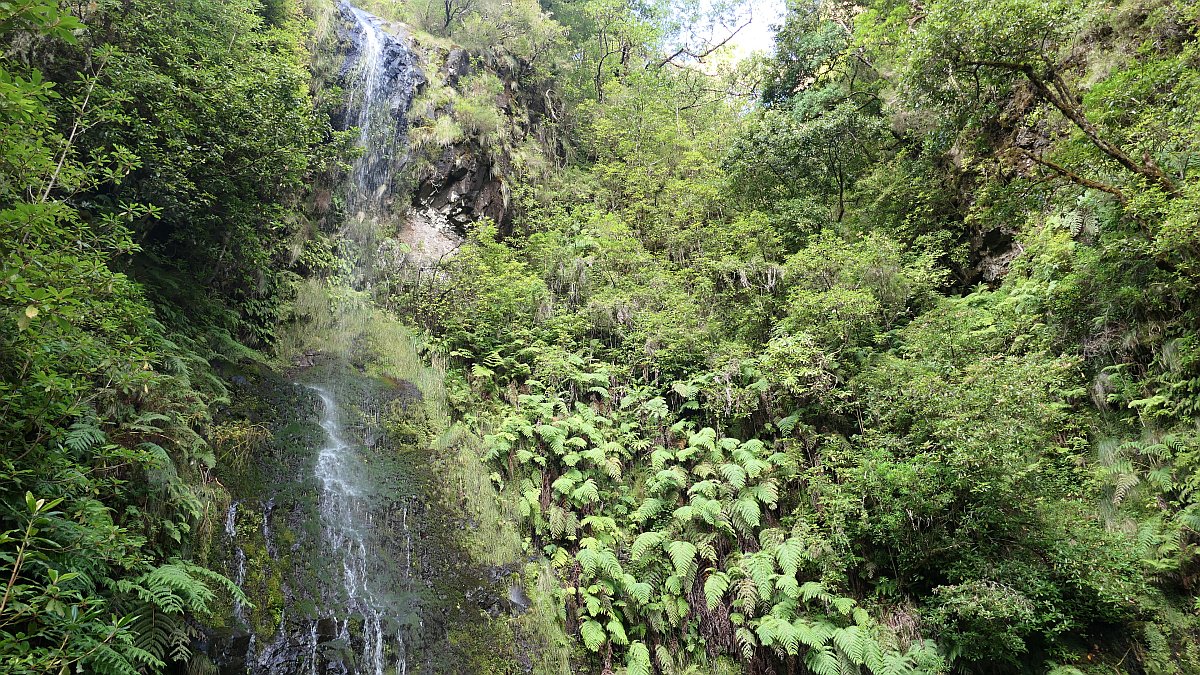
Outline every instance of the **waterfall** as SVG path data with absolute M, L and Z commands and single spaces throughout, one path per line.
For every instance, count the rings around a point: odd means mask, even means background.
M 341 567 L 345 607 L 339 608 L 346 614 L 354 614 L 362 618 L 360 671 L 382 675 L 390 665 L 399 674 L 407 671 L 405 646 L 398 627 L 388 625 L 397 619 L 394 610 L 394 590 L 381 587 L 390 578 L 375 563 L 380 557 L 375 535 L 376 526 L 373 509 L 375 497 L 362 458 L 344 438 L 338 419 L 338 410 L 333 396 L 324 388 L 312 387 L 324 404 L 320 423 L 328 437 L 318 456 L 316 474 L 320 484 L 319 506 L 323 536 L 331 557 Z M 388 633 L 392 633 L 395 655 L 389 663 L 385 646 L 389 641 Z M 344 620 L 342 630 L 349 639 L 349 617 Z M 412 545 L 405 526 L 406 545 Z
M 359 130 L 358 145 L 363 152 L 353 163 L 347 197 L 347 211 L 352 223 L 378 222 L 390 216 L 395 178 L 407 159 L 407 114 L 418 87 L 425 81 L 418 65 L 418 59 L 405 40 L 384 31 L 382 20 L 342 0 L 338 9 L 354 30 L 355 50 L 342 73 L 350 92 L 347 122 Z
M 407 652 L 400 626 L 410 608 L 402 600 L 411 575 L 411 539 L 405 517 L 399 532 L 391 531 L 387 517 L 389 500 L 376 494 L 359 448 L 347 441 L 340 424 L 336 396 L 326 387 L 312 387 L 324 404 L 320 422 L 328 438 L 319 453 L 315 471 L 320 491 L 318 505 L 326 554 L 340 571 L 341 599 L 336 603 L 327 601 L 328 618 L 340 619 L 339 638 L 347 644 L 359 644 L 352 673 L 407 673 Z M 405 38 L 386 31 L 382 20 L 342 0 L 337 7 L 352 32 L 353 49 L 341 74 L 348 92 L 347 124 L 357 128 L 360 156 L 354 160 L 347 186 L 345 231 L 361 246 L 374 240 L 374 228 L 392 218 L 396 176 L 407 160 L 407 114 L 423 78 L 418 59 Z M 403 537 L 406 560 L 401 571 L 395 563 L 386 564 L 380 544 L 383 529 Z M 350 256 L 368 255 L 368 250 L 350 251 Z M 358 268 L 366 262 L 359 258 L 350 261 Z M 351 631 L 351 618 L 360 625 Z
M 238 540 L 236 526 L 238 502 L 233 500 L 227 510 L 224 525 L 224 532 L 234 550 L 233 563 L 233 581 L 240 587 L 244 585 L 246 576 L 246 555 Z M 235 600 L 233 604 L 233 612 L 235 620 L 241 625 L 246 625 L 245 609 L 242 604 Z
M 233 602 L 233 638 L 212 651 L 217 661 L 234 671 L 270 675 L 406 675 L 422 640 L 419 596 L 429 588 L 415 583 L 412 528 L 420 528 L 410 508 L 415 498 L 396 487 L 403 479 L 372 451 L 376 432 L 350 425 L 360 411 L 368 427 L 380 426 L 379 414 L 356 410 L 362 403 L 337 375 L 315 382 L 310 373 L 306 385 L 322 402 L 318 421 L 325 434 L 318 447 L 298 440 L 316 452 L 315 463 L 307 454 L 302 472 L 294 465 L 276 477 L 282 490 L 231 504 L 224 518 L 233 580 L 256 595 L 254 607 Z M 361 153 L 354 161 L 346 183 L 345 258 L 357 270 L 368 270 L 377 226 L 392 223 L 395 181 L 407 158 L 407 113 L 418 88 L 425 80 L 406 38 L 391 34 L 382 20 L 343 1 L 337 7 L 343 23 L 342 35 L 352 45 L 340 76 L 348 95 L 346 125 L 357 128 Z M 278 611 L 274 621 L 261 605 L 265 601 Z M 261 632 L 267 623 L 274 624 L 270 636 Z

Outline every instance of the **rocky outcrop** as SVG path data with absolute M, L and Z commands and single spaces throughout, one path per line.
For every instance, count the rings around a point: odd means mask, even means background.
M 509 191 L 503 180 L 496 178 L 496 164 L 487 151 L 472 143 L 447 146 L 434 168 L 433 174 L 421 181 L 414 195 L 414 206 L 431 210 L 441 215 L 455 229 L 464 234 L 468 224 L 487 218 L 502 226 L 507 226 L 509 215 Z

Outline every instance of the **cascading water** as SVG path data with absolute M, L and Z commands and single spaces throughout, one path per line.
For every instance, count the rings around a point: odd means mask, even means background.
M 353 223 L 378 221 L 390 215 L 392 190 L 396 174 L 406 160 L 407 114 L 417 90 L 425 78 L 417 66 L 418 60 L 404 40 L 386 32 L 380 19 L 343 1 L 339 6 L 340 13 L 352 24 L 355 35 L 356 52 L 347 62 L 343 77 L 348 82 L 351 93 L 347 122 L 359 130 L 358 144 L 363 153 L 353 164 L 347 198 L 347 212 Z
M 385 583 L 397 583 L 395 577 L 379 564 L 382 560 L 377 539 L 374 511 L 379 497 L 373 492 L 363 459 L 343 437 L 333 396 L 326 389 L 314 387 L 324 406 L 320 423 L 328 438 L 318 457 L 316 474 L 321 486 L 319 505 L 323 534 L 331 559 L 340 563 L 342 588 L 344 595 L 339 638 L 351 642 L 350 623 L 352 617 L 361 618 L 359 667 L 356 671 L 383 675 L 391 663 L 396 673 L 407 673 L 406 649 L 399 627 L 396 588 L 386 588 Z M 401 533 L 407 550 L 412 546 L 405 519 Z M 407 581 L 409 565 L 406 561 L 401 582 Z M 388 644 L 395 646 L 389 659 Z
M 390 520 L 394 497 L 383 494 L 368 471 L 362 447 L 348 441 L 340 423 L 337 397 L 331 388 L 313 386 L 323 405 L 320 422 L 327 436 L 317 458 L 315 473 L 319 486 L 318 506 L 324 550 L 341 590 L 324 600 L 323 620 L 336 626 L 336 638 L 354 657 L 339 660 L 337 672 L 405 675 L 409 667 L 402 626 L 415 611 L 409 592 L 412 542 L 405 517 L 397 529 Z M 416 56 L 405 40 L 386 31 L 382 20 L 342 0 L 338 10 L 352 32 L 353 50 L 341 75 L 350 93 L 346 123 L 358 129 L 361 154 L 354 162 L 347 186 L 347 217 L 344 233 L 359 249 L 349 248 L 346 253 L 355 268 L 363 266 L 378 225 L 391 217 L 394 182 L 406 159 L 407 113 L 423 78 Z
M 228 508 L 225 519 L 224 528 L 225 534 L 233 549 L 233 581 L 240 586 L 245 583 L 246 571 L 246 556 L 245 552 L 238 542 L 236 523 L 238 507 L 238 501 L 233 501 Z M 243 605 L 235 600 L 233 606 L 234 619 L 241 624 L 245 624 L 245 613 Z
M 302 475 L 277 474 L 273 494 L 231 503 L 224 522 L 231 577 L 249 593 L 254 592 L 254 606 L 233 602 L 230 635 L 208 650 L 222 673 L 277 675 L 408 675 L 411 651 L 421 644 L 421 599 L 429 586 L 414 584 L 414 547 L 410 529 L 414 496 L 399 487 L 406 479 L 374 445 L 380 416 L 364 412 L 372 406 L 352 384 L 355 374 L 332 372 L 324 382 L 310 372 L 304 377 L 322 405 L 318 420 L 324 432 L 314 466 L 310 462 Z M 346 126 L 357 128 L 361 153 L 355 160 L 346 185 L 345 255 L 350 268 L 367 270 L 378 226 L 391 222 L 394 182 L 406 159 L 407 114 L 418 87 L 424 82 L 417 57 L 405 39 L 389 33 L 381 20 L 343 1 L 338 5 L 344 41 L 351 46 L 340 77 L 348 93 Z M 297 459 L 302 448 L 315 449 L 311 436 L 294 440 Z M 248 527 L 251 518 L 261 513 L 257 527 Z

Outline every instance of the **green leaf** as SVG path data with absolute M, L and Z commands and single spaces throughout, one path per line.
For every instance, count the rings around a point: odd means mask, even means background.
M 630 644 L 626 659 L 626 666 L 628 671 L 628 675 L 650 675 L 651 671 L 651 662 L 649 650 L 643 642 L 639 641 L 635 641 Z
M 697 549 L 693 544 L 687 541 L 673 541 L 667 547 L 668 553 L 674 566 L 676 575 L 682 578 L 690 579 L 696 572 L 696 559 Z
M 580 627 L 580 634 L 587 649 L 594 652 L 599 651 L 600 647 L 606 642 L 607 636 L 604 629 L 600 623 L 591 619 L 587 619 Z

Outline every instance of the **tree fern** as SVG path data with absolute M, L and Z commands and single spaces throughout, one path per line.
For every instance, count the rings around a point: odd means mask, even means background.
M 799 642 L 791 623 L 771 614 L 759 618 L 755 630 L 755 634 L 762 645 L 773 648 L 781 655 L 787 654 L 796 655 L 799 646 Z
M 855 610 L 857 603 L 853 598 L 845 597 L 835 597 L 830 603 L 833 609 L 843 615 L 849 615 Z
M 689 436 L 687 445 L 693 447 L 700 449 L 714 450 L 715 446 L 714 442 L 716 437 L 716 433 L 714 429 L 710 427 L 706 427 Z
M 72 424 L 62 442 L 63 446 L 75 453 L 85 453 L 94 446 L 104 443 L 106 438 L 105 434 L 97 425 L 95 421 L 89 420 L 81 420 Z
M 108 644 L 96 641 L 92 646 L 84 645 L 89 653 L 80 663 L 87 667 L 87 671 L 99 675 L 141 675 L 138 666 L 132 662 L 116 649 Z
M 748 533 L 758 528 L 761 523 L 761 510 L 758 502 L 753 496 L 745 495 L 734 502 L 729 508 L 728 512 L 733 523 L 744 533 Z
M 578 502 L 584 504 L 592 503 L 599 501 L 600 495 L 598 487 L 594 479 L 589 477 L 577 488 L 572 493 L 572 498 Z
M 742 611 L 748 613 L 753 612 L 760 600 L 759 588 L 756 582 L 752 578 L 746 577 L 737 580 L 736 585 L 734 605 Z
M 558 427 L 553 425 L 545 424 L 539 424 L 534 429 L 537 434 L 551 449 L 555 454 L 559 455 L 563 454 L 566 437 L 566 432 Z
M 632 575 L 625 575 L 623 585 L 627 593 L 641 605 L 645 605 L 650 602 L 653 592 L 653 586 L 649 582 L 636 580 Z
M 754 631 L 745 626 L 739 626 L 735 632 L 735 640 L 737 643 L 743 659 L 749 661 L 753 656 L 755 649 L 759 646 Z
M 570 494 L 575 488 L 577 483 L 583 478 L 583 474 L 575 468 L 562 474 L 552 482 L 551 487 L 555 492 L 562 494 Z
M 742 557 L 740 563 L 757 588 L 758 597 L 763 598 L 771 597 L 774 586 L 775 570 L 774 557 L 769 554 L 760 551 Z

